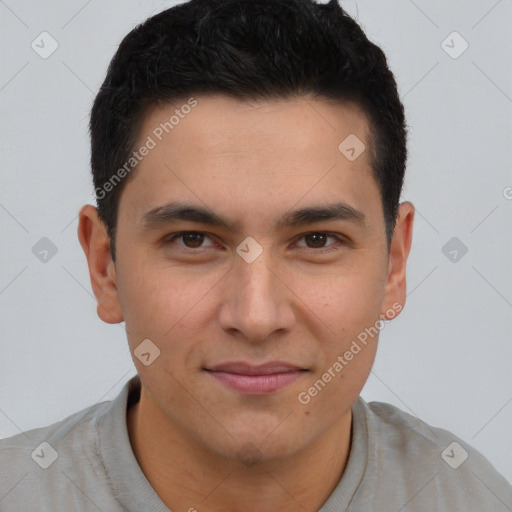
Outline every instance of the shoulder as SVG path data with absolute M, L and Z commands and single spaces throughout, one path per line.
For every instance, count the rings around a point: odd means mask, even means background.
M 109 412 L 112 402 L 108 401 L 93 405 L 73 414 L 62 420 L 48 426 L 34 429 L 0 440 L 0 494 L 2 510 L 18 510 L 18 506 L 39 503 L 43 506 L 61 508 L 54 491 L 76 488 L 73 492 L 79 493 L 77 482 L 89 479 L 91 474 L 102 481 L 105 477 L 98 451 L 98 442 L 97 423 L 99 418 Z
M 367 476 L 380 494 L 396 501 L 399 508 L 407 503 L 428 506 L 436 505 L 437 509 L 450 510 L 509 510 L 512 505 L 512 487 L 482 454 L 454 434 L 446 430 L 432 426 L 412 415 L 392 405 L 378 402 L 367 403 L 360 398 L 356 405 L 364 414 L 368 437 L 368 461 Z
M 94 443 L 95 438 L 94 434 L 98 417 L 109 408 L 112 402 L 108 401 L 90 406 L 50 425 L 34 429 L 0 440 L 0 450 L 3 460 L 8 460 L 12 464 L 25 464 L 26 454 L 33 464 L 32 452 L 42 443 L 50 447 L 48 451 L 61 449 L 65 450 L 72 445 L 74 450 L 82 448 L 87 449 L 85 445 Z M 50 462 L 39 461 L 43 465 Z M 77 445 L 76 440 L 82 441 Z

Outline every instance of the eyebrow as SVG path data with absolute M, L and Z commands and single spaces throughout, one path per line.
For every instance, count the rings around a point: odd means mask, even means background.
M 142 216 L 143 227 L 148 230 L 154 229 L 163 225 L 178 221 L 187 221 L 217 227 L 221 227 L 234 232 L 241 231 L 242 225 L 238 222 L 233 222 L 223 218 L 212 210 L 206 207 L 180 202 L 173 202 L 151 209 Z M 362 225 L 366 222 L 364 213 L 345 203 L 339 202 L 330 204 L 311 206 L 287 212 L 274 224 L 274 229 L 278 230 L 293 226 L 310 224 L 322 221 L 342 220 Z

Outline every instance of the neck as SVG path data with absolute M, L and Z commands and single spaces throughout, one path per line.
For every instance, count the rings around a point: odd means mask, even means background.
M 223 458 L 202 446 L 172 423 L 141 390 L 140 401 L 128 409 L 127 424 L 130 441 L 136 458 L 149 483 L 169 509 L 196 512 L 280 510 L 286 512 L 309 510 L 318 510 L 326 501 L 338 483 L 345 469 L 350 450 L 352 414 L 350 410 L 328 431 L 304 449 L 288 458 L 268 461 L 241 461 Z

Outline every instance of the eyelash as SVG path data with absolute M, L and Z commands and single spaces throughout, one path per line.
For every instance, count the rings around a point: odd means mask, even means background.
M 186 234 L 197 234 L 204 235 L 209 238 L 211 238 L 208 234 L 203 232 L 197 231 L 182 231 L 169 236 L 164 239 L 164 244 L 173 243 L 177 239 L 181 237 Z M 338 242 L 342 244 L 342 245 L 346 243 L 345 239 L 338 235 L 334 233 L 321 231 L 312 231 L 300 235 L 299 240 L 309 235 L 315 234 L 320 235 L 324 235 L 328 237 L 336 238 Z M 301 248 L 311 249 L 318 253 L 325 253 L 339 250 L 339 247 L 332 247 L 333 244 L 324 248 L 320 247 L 320 248 L 303 247 Z M 190 248 L 183 245 L 184 250 L 189 251 L 198 252 L 198 250 L 202 249 L 201 247 L 197 248 Z

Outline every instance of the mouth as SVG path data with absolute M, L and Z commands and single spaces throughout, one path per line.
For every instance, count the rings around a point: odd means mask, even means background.
M 253 365 L 242 362 L 234 362 L 226 363 L 209 368 L 203 368 L 206 372 L 223 385 L 244 395 L 263 395 L 276 392 L 284 388 L 303 376 L 308 370 L 291 364 L 278 361 L 257 365 Z

